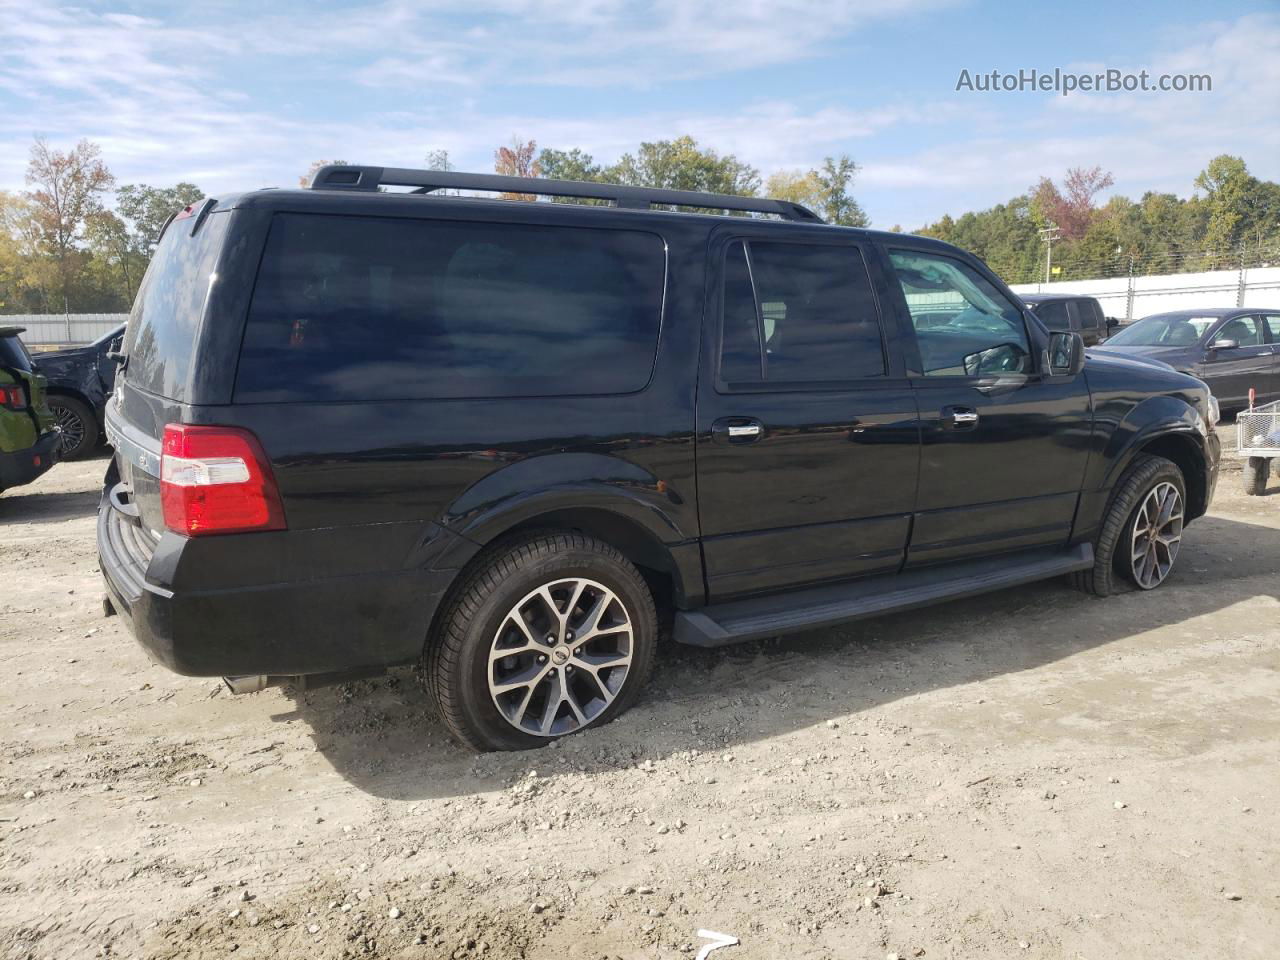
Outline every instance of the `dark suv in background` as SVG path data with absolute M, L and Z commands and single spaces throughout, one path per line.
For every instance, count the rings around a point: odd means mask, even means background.
M 155 659 L 182 674 L 228 677 L 233 690 L 253 690 L 289 677 L 304 685 L 415 662 L 450 731 L 475 748 L 524 748 L 607 721 L 636 701 L 666 630 L 679 642 L 711 646 L 817 627 L 1064 574 L 1092 594 L 1159 586 L 1174 568 L 1185 524 L 1204 513 L 1214 490 L 1219 452 L 1214 399 L 1201 381 L 1158 365 L 1115 357 L 1086 360 L 1078 334 L 1051 334 L 978 259 L 936 240 L 831 226 L 790 202 L 583 183 L 346 166 L 322 168 L 310 190 L 268 190 L 201 202 L 168 223 L 129 320 L 120 385 L 107 407 L 106 427 L 116 449 L 99 512 L 97 542 L 110 600 Z M 440 189 L 552 196 L 561 203 L 431 194 Z
M 1080 334 L 1086 346 L 1092 346 L 1107 338 L 1111 328 L 1117 326 L 1118 322 L 1105 317 L 1100 304 L 1095 298 L 1062 294 L 1023 294 L 1021 299 L 1050 332 L 1075 332 Z
M 34 359 L 37 367 L 48 382 L 48 403 L 62 431 L 62 459 L 75 460 L 88 456 L 97 448 L 102 437 L 103 412 L 117 373 L 117 364 L 112 355 L 121 345 L 124 329 L 122 324 L 90 344 L 37 354 Z

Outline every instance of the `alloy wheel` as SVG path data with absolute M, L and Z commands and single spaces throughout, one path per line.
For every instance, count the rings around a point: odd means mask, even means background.
M 528 593 L 506 613 L 492 640 L 487 668 L 488 687 L 494 704 L 507 722 L 525 734 L 554 738 L 577 731 L 599 718 L 621 691 L 629 673 L 634 646 L 632 618 L 618 595 L 598 581 L 577 577 L 551 581 Z
M 1179 550 L 1183 527 L 1183 508 L 1181 495 L 1173 483 L 1165 481 L 1158 484 L 1147 494 L 1134 516 L 1131 546 L 1131 569 L 1135 581 L 1142 589 L 1152 589 L 1162 583 L 1171 570 Z
M 55 420 L 61 430 L 61 449 L 65 451 L 77 450 L 85 438 L 86 426 L 80 416 L 70 407 L 55 403 L 51 405 Z

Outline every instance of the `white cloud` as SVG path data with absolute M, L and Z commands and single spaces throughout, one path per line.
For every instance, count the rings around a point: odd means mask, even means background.
M 1280 179 L 1280 16 L 1256 15 L 1163 33 L 1147 63 L 1101 65 L 1161 72 L 1210 72 L 1214 94 L 1036 96 L 1028 112 L 1027 94 L 956 95 L 944 89 L 935 103 L 903 100 L 860 110 L 814 89 L 801 101 L 753 97 L 724 95 L 728 108 L 682 104 L 678 85 L 689 77 L 712 74 L 723 95 L 745 70 L 820 56 L 832 41 L 870 23 L 932 4 L 803 0 L 745 0 L 732 6 L 713 0 L 584 0 L 377 0 L 358 9 L 318 11 L 295 0 L 251 17 L 217 4 L 155 17 L 0 0 L 0 34 L 7 42 L 0 68 L 0 189 L 21 187 L 28 144 L 37 132 L 64 146 L 83 136 L 98 141 L 121 182 L 193 181 L 214 192 L 293 184 L 310 162 L 324 158 L 407 166 L 421 162 L 427 149 L 446 148 L 461 167 L 488 169 L 494 147 L 517 135 L 537 138 L 542 146 L 581 147 L 608 162 L 643 141 L 689 133 L 768 172 L 817 164 L 825 154 L 849 152 L 864 165 L 857 190 L 876 223 L 912 225 L 1010 198 L 1044 175 L 1060 175 L 1070 166 L 1100 164 L 1116 173 L 1116 190 L 1133 194 L 1152 188 L 1188 193 L 1195 173 L 1217 152 L 1242 153 L 1258 175 Z M 548 108 L 527 114 L 484 106 L 492 86 L 560 82 L 640 86 L 653 77 L 671 85 L 648 106 L 594 118 L 573 111 L 572 91 L 547 93 Z M 374 109 L 345 106 L 367 96 Z

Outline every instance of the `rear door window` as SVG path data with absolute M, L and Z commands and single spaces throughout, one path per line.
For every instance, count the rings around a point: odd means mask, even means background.
M 1080 329 L 1098 329 L 1098 315 L 1096 306 L 1091 300 L 1080 300 L 1070 301 L 1071 312 L 1073 313 L 1075 322 L 1074 326 Z
M 275 215 L 254 292 L 239 363 L 235 394 L 237 402 L 324 401 L 469 397 L 540 396 L 626 393 L 644 388 L 652 373 L 661 322 L 666 263 L 665 242 L 652 233 L 553 226 L 294 214 Z
M 732 386 L 749 386 L 752 382 L 789 383 L 836 382 L 886 376 L 887 371 L 879 311 L 861 251 L 851 246 L 750 240 L 731 243 L 725 259 L 720 380 Z

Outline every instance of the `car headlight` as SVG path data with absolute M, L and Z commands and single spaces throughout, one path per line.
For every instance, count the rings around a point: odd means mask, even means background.
M 1212 393 L 1209 393 L 1207 406 L 1208 416 L 1208 420 L 1210 427 L 1215 426 L 1220 422 L 1221 416 L 1219 403 Z

